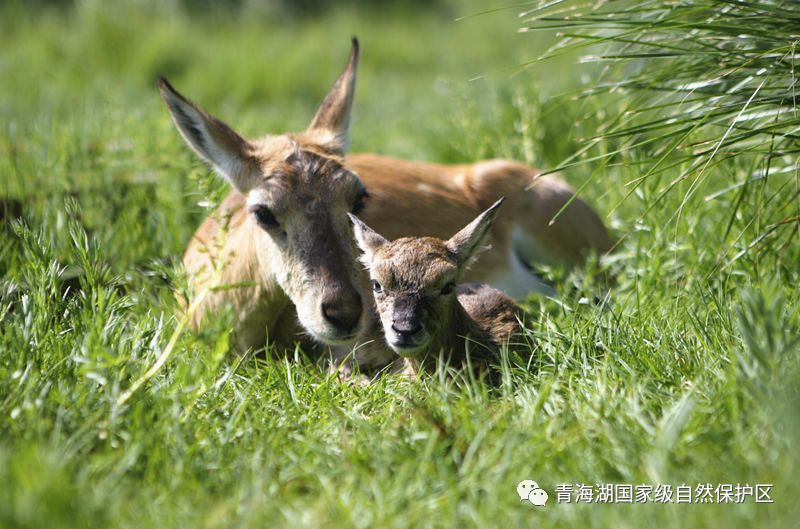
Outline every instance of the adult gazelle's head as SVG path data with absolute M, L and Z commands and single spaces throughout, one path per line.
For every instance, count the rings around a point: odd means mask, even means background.
M 163 77 L 159 82 L 160 92 L 181 135 L 194 151 L 237 190 L 245 195 L 251 225 L 260 264 L 280 286 L 295 305 L 301 325 L 317 340 L 331 345 L 347 343 L 361 330 L 365 319 L 364 300 L 347 213 L 359 212 L 368 194 L 357 176 L 343 165 L 348 138 L 348 129 L 355 85 L 359 43 L 353 38 L 352 51 L 345 70 L 328 93 L 306 131 L 301 133 L 269 136 L 256 140 L 246 139 L 181 95 Z

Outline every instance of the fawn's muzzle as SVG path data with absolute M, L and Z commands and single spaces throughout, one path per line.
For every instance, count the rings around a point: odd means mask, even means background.
M 400 336 L 406 338 L 412 337 L 420 332 L 422 328 L 418 321 L 412 320 L 403 320 L 399 321 L 395 320 L 391 326 L 392 330 Z
M 421 323 L 420 312 L 420 306 L 418 300 L 412 296 L 403 296 L 398 298 L 394 301 L 393 308 L 391 330 L 395 335 L 389 341 L 391 346 L 396 349 L 412 349 L 418 347 L 424 340 L 424 329 Z

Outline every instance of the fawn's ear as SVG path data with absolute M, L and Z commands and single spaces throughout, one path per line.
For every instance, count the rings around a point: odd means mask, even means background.
M 163 76 L 158 82 L 159 90 L 175 124 L 185 141 L 198 155 L 239 191 L 245 193 L 250 190 L 255 183 L 256 161 L 252 156 L 253 146 L 224 123 L 210 115 L 180 94 Z
M 357 243 L 363 254 L 359 259 L 368 269 L 370 267 L 374 254 L 383 246 L 389 242 L 384 237 L 376 232 L 351 213 L 347 213 L 353 225 L 355 238 Z
M 490 246 L 484 244 L 485 239 L 499 208 L 505 199 L 501 198 L 469 224 L 457 233 L 446 242 L 447 248 L 456 255 L 459 267 L 467 267 L 481 251 L 486 249 Z
M 343 155 L 347 149 L 350 118 L 355 90 L 357 65 L 359 56 L 359 43 L 357 38 L 353 37 L 350 57 L 344 71 L 327 94 L 307 130 L 323 137 L 330 145 L 332 149 Z

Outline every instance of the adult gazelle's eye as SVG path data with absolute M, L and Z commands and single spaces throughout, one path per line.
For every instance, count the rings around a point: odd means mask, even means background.
M 374 280 L 372 280 L 372 288 L 374 292 L 378 294 L 382 293 L 383 289 L 381 285 L 378 281 Z
M 257 206 L 253 206 L 250 210 L 255 217 L 259 225 L 265 228 L 274 228 L 280 226 L 277 220 L 271 211 L 265 206 L 259 205 Z
M 353 205 L 351 209 L 351 213 L 356 215 L 360 213 L 364 208 L 366 199 L 370 196 L 365 189 L 361 189 L 357 195 Z
M 451 294 L 454 290 L 455 288 L 455 284 L 454 282 L 450 282 L 445 285 L 440 292 L 440 295 L 447 295 Z

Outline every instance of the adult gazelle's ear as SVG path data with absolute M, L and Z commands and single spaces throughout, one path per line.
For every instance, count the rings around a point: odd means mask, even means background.
M 489 248 L 484 243 L 486 237 L 499 208 L 506 198 L 502 197 L 469 224 L 457 233 L 446 242 L 447 248 L 456 255 L 459 267 L 465 267 L 469 265 L 481 251 Z
M 206 162 L 238 190 L 244 193 L 250 190 L 254 184 L 257 164 L 252 155 L 253 149 L 252 145 L 224 123 L 210 115 L 179 93 L 163 76 L 158 82 L 159 90 L 175 124 L 187 144 Z
M 351 213 L 347 213 L 353 225 L 355 238 L 357 243 L 363 254 L 359 259 L 368 269 L 370 267 L 374 254 L 383 246 L 389 242 L 384 237 L 376 232 Z
M 332 149 L 344 154 L 347 150 L 350 118 L 355 90 L 357 65 L 359 56 L 359 43 L 357 38 L 353 37 L 350 57 L 344 71 L 327 94 L 307 130 L 321 137 L 322 141 L 328 143 Z

